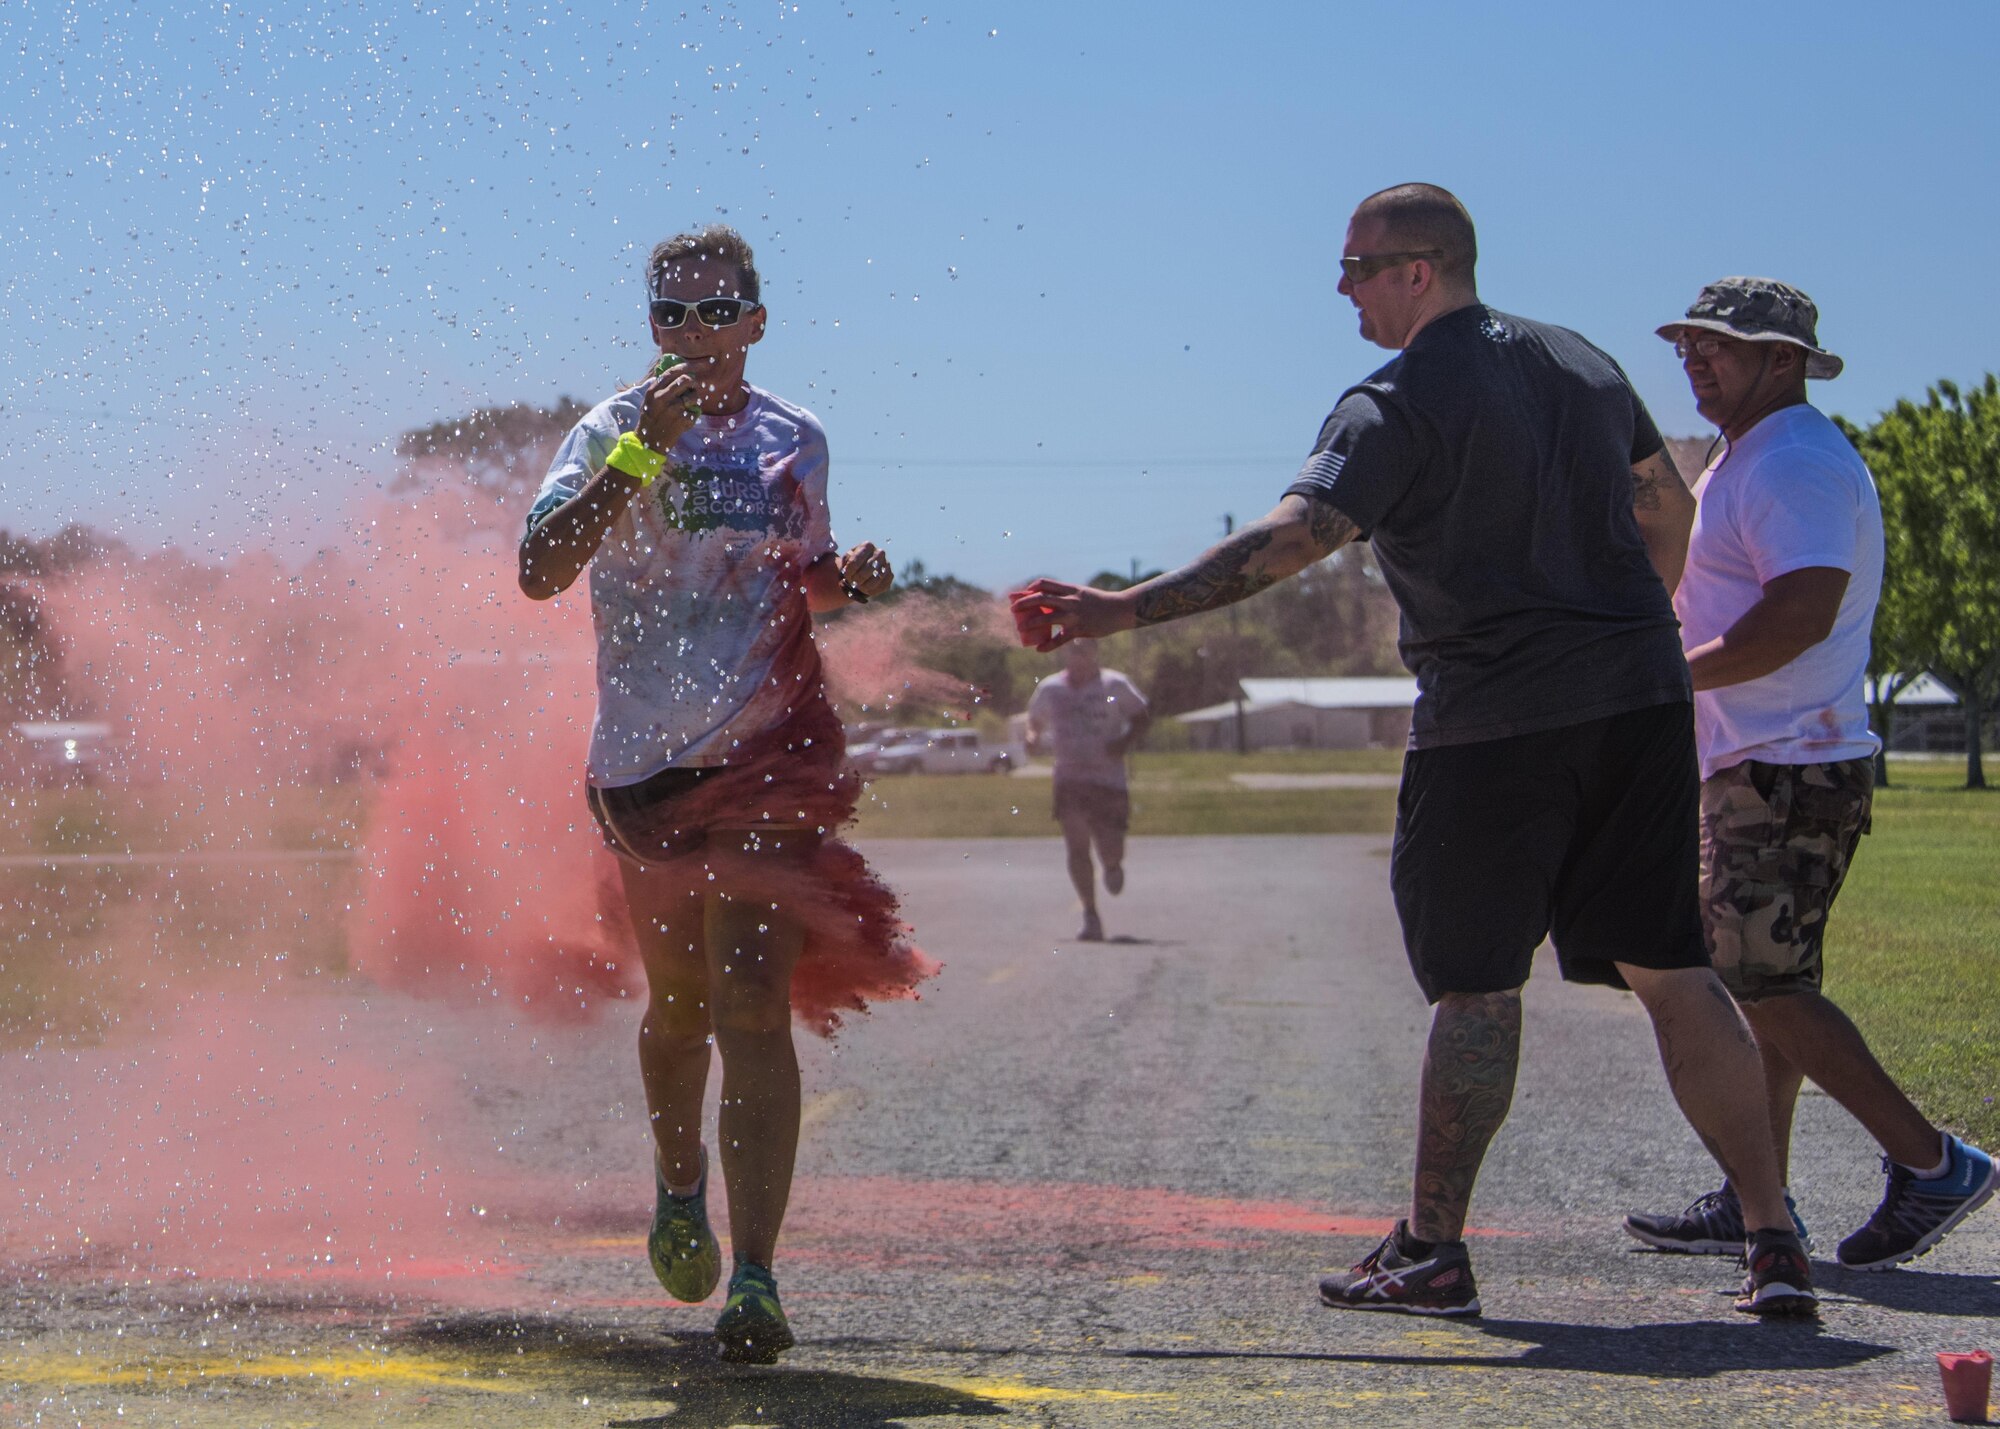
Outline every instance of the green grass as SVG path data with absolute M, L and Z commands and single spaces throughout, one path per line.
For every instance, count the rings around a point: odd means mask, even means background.
M 182 978 L 338 975 L 347 966 L 343 919 L 353 886 L 353 869 L 339 860 L 268 864 L 223 861 L 180 865 L 78 861 L 103 855 L 274 850 L 336 852 L 350 848 L 358 836 L 364 796 L 359 786 L 242 792 L 208 800 L 175 787 L 0 790 L 0 855 L 54 855 L 67 863 L 0 866 L 0 1042 L 92 1040 L 146 1002 L 146 989 Z
M 1827 993 L 1853 1017 L 1885 1066 L 1926 1114 L 1991 1149 L 2000 1141 L 2000 903 L 2000 790 L 1964 791 L 1962 760 L 1918 763 L 1894 761 L 1890 788 L 1876 792 L 1873 833 L 1863 841 L 1830 920 L 1826 942 Z
M 1891 788 L 1877 792 L 1874 834 L 1864 841 L 1831 920 L 1827 943 L 1828 991 L 1857 1021 L 1884 1063 L 1929 1115 L 1991 1147 L 2000 1142 L 2000 791 L 1962 791 L 1962 760 L 1895 761 Z M 351 875 L 340 866 L 313 864 L 277 869 L 209 869 L 196 878 L 150 866 L 0 869 L 0 1036 L 85 1035 L 108 1014 L 105 993 L 123 978 L 233 966 L 336 972 L 346 964 L 339 929 Z M 206 808 L 177 795 L 88 790 L 0 793 L 0 854 L 247 848 L 336 849 L 351 847 L 364 816 L 360 789 L 286 791 Z M 1134 834 L 1389 833 L 1394 816 L 1394 789 L 1244 789 L 1232 774 L 1394 774 L 1401 760 L 1395 751 L 1141 754 L 1133 767 Z M 1051 837 L 1049 782 L 1030 778 L 902 776 L 874 781 L 863 801 L 857 832 L 863 837 Z
M 1298 774 L 1323 773 L 1393 775 L 1401 768 L 1399 751 L 1271 751 L 1245 755 L 1185 752 L 1135 755 L 1132 776 L 1132 832 L 1137 835 L 1223 835 L 1283 833 L 1388 833 L 1394 824 L 1394 788 L 1248 790 L 1230 780 L 1233 773 Z M 985 776 L 898 775 L 872 781 L 858 811 L 856 834 L 863 838 L 958 837 L 1051 837 L 1057 832 L 1050 816 L 1051 785 L 1047 779 Z

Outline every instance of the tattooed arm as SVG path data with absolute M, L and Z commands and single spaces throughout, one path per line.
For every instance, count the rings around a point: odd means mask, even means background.
M 1187 566 L 1117 593 L 1040 579 L 1010 598 L 1025 642 L 1047 651 L 1078 637 L 1098 637 L 1141 626 L 1157 624 L 1235 603 L 1327 556 L 1359 535 L 1358 526 L 1328 502 L 1288 493 L 1269 514 L 1233 533 Z
M 1695 499 L 1680 475 L 1666 447 L 1632 467 L 1633 507 L 1650 559 L 1670 595 L 1676 590 L 1682 575 L 1691 528 L 1696 509 Z

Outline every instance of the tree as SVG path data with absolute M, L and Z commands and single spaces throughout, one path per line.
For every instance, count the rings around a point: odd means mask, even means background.
M 1158 569 L 1142 571 L 1139 562 L 1134 558 L 1129 575 L 1105 569 L 1090 577 L 1086 584 L 1093 588 L 1109 591 L 1123 591 L 1164 573 Z
M 992 599 L 988 591 L 948 573 L 931 574 L 922 558 L 913 558 L 907 564 L 890 591 L 877 598 L 879 603 L 892 604 L 910 595 L 927 596 L 942 602 L 980 602 Z
M 479 409 L 465 416 L 438 422 L 400 434 L 395 452 L 412 464 L 397 481 L 398 490 L 410 490 L 426 486 L 439 467 L 455 468 L 467 485 L 498 498 L 527 495 L 539 484 L 555 446 L 589 409 L 565 395 L 547 409 L 523 403 Z
M 1922 406 L 1902 399 L 1862 435 L 1861 448 L 1875 476 L 1882 500 L 1886 548 L 1884 607 L 1890 611 L 1885 624 L 1877 613 L 1888 654 L 1919 663 L 1958 697 L 1965 717 L 1968 788 L 1985 788 L 1980 741 L 1986 713 L 2000 704 L 2000 378 L 1989 372 L 1983 384 L 1966 392 L 1947 380 L 1930 389 Z
M 63 709 L 61 656 L 37 595 L 24 586 L 0 581 L 0 716 L 8 720 L 50 717 Z
M 1883 580 L 1873 621 L 1866 674 L 1873 728 L 1881 742 L 1875 760 L 1875 786 L 1890 787 L 1890 770 L 1887 757 L 1894 729 L 1896 701 L 1925 670 L 1926 656 L 1917 637 L 1912 598 L 1904 575 L 1914 568 L 1899 552 L 1885 552 Z M 1866 432 L 1837 415 L 1831 419 L 1844 436 L 1866 456 Z M 1886 544 L 1893 548 L 1904 532 L 1887 521 L 1888 498 L 1884 498 Z

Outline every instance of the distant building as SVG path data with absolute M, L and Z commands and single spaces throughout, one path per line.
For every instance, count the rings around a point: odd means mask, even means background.
M 1311 677 L 1303 678 L 1245 678 L 1239 682 L 1242 699 L 1183 713 L 1175 718 L 1188 732 L 1191 747 L 1198 750 L 1403 748 L 1407 743 L 1418 683 L 1412 677 Z
M 1894 700 L 1887 745 L 1892 752 L 1964 754 L 1966 743 L 1965 716 L 1957 696 L 1927 673 L 1916 678 L 1903 688 Z M 2000 719 L 1986 725 L 1986 742 L 2000 742 Z M 1877 703 L 1879 691 L 1872 679 L 1867 692 L 1871 707 Z
M 30 721 L 15 723 L 7 728 L 4 747 L 0 747 L 0 779 L 7 783 L 40 786 L 90 783 L 109 771 L 113 760 L 112 727 L 107 723 L 91 721 Z

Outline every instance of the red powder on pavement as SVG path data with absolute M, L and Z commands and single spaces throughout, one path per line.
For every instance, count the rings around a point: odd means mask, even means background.
M 162 1010 L 167 1031 L 112 1047 L 51 1049 L 30 1064 L 14 1058 L 7 1069 L 9 1132 L 0 1147 L 0 1241 L 8 1260 L 119 1278 L 187 1276 L 226 1281 L 278 1278 L 407 1288 L 459 1299 L 501 1289 L 514 1267 L 480 1228 L 483 1211 L 467 1194 L 480 1178 L 446 1162 L 463 1158 L 447 1069 L 426 1066 L 418 1049 L 396 1043 L 395 1028 L 369 1024 L 323 1001 L 210 993 Z

